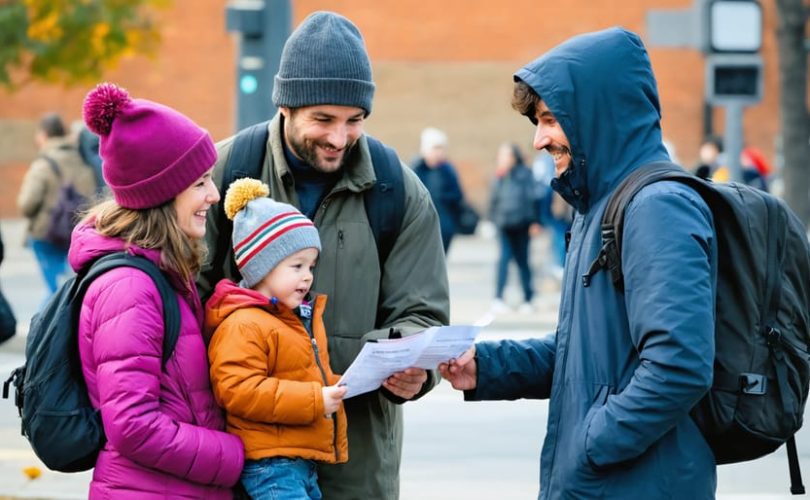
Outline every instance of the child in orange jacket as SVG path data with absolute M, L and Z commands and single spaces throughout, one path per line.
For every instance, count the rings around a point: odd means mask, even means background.
M 314 462 L 344 463 L 348 458 L 345 412 L 342 405 L 345 388 L 335 385 L 339 377 L 331 372 L 322 317 L 326 296 L 310 296 L 313 272 L 321 247 L 318 232 L 312 222 L 292 206 L 268 198 L 269 188 L 256 179 L 240 179 L 230 185 L 224 200 L 226 214 L 233 222 L 234 256 L 243 280 L 238 284 L 226 279 L 221 280 L 206 305 L 206 332 L 214 332 L 209 346 L 210 373 L 215 399 L 226 411 L 228 431 L 240 436 L 244 443 L 246 459 L 240 481 L 252 498 L 264 498 L 272 491 L 276 498 L 321 498 Z

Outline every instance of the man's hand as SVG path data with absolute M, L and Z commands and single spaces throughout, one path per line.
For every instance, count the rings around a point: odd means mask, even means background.
M 404 370 L 405 371 L 395 373 L 388 378 L 383 382 L 383 386 L 394 395 L 407 400 L 411 400 L 418 394 L 428 377 L 426 370 L 412 367 Z
M 439 371 L 442 377 L 449 381 L 454 389 L 461 390 L 471 390 L 476 388 L 477 384 L 477 365 L 475 359 L 475 345 L 474 345 L 458 358 L 439 365 Z

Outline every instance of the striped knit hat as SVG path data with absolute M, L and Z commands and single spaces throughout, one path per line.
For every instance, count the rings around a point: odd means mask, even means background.
M 268 198 L 269 187 L 256 179 L 244 178 L 234 182 L 228 187 L 224 203 L 225 214 L 233 221 L 233 233 L 232 237 L 235 262 L 243 278 L 242 286 L 251 288 L 263 280 L 282 260 L 299 251 L 308 248 L 321 249 L 320 239 L 317 230 L 312 222 L 293 206 Z

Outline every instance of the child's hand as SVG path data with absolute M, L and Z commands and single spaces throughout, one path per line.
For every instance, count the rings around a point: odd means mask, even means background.
M 325 416 L 328 417 L 336 411 L 337 411 L 347 390 L 346 386 L 330 386 L 322 387 L 322 393 L 324 404 Z

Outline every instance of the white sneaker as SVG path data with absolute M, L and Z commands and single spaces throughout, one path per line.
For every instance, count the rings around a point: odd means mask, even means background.
M 493 299 L 490 309 L 491 313 L 496 315 L 505 313 L 509 311 L 509 306 L 500 299 Z
M 531 314 L 535 312 L 535 309 L 533 305 L 529 302 L 525 302 L 519 306 L 518 311 L 519 314 Z

